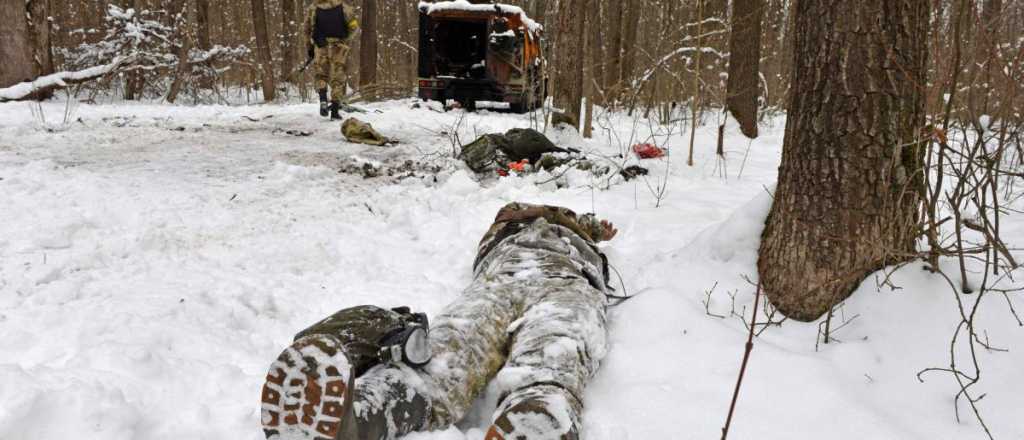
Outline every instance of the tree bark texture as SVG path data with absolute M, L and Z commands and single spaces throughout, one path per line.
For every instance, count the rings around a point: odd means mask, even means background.
M 196 0 L 196 25 L 197 31 L 196 43 L 201 50 L 208 50 L 211 48 L 210 27 L 210 9 L 209 0 Z M 207 89 L 212 89 L 214 85 L 213 78 L 203 77 L 200 81 L 200 88 Z
M 734 0 L 733 6 L 732 27 L 729 44 L 730 52 L 727 87 L 727 108 L 740 125 L 741 132 L 750 139 L 758 137 L 757 117 L 759 92 L 760 88 L 759 73 L 761 50 L 761 28 L 763 12 L 763 0 Z
M 174 103 L 179 95 L 181 91 L 191 66 L 189 63 L 189 53 L 192 47 L 193 42 L 187 31 L 188 14 L 187 3 L 183 0 L 172 0 L 169 7 L 172 13 L 172 26 L 178 30 L 176 36 L 181 45 L 177 50 L 178 64 L 171 84 L 165 99 L 170 103 Z
M 377 25 L 377 0 L 363 0 L 362 17 L 362 31 L 360 43 L 360 64 L 359 83 L 360 87 L 371 85 L 377 82 L 377 60 L 378 56 Z
M 588 28 L 585 33 L 587 40 L 586 51 L 587 65 L 585 69 L 583 89 L 586 97 L 585 118 L 582 122 L 582 133 L 585 138 L 593 138 L 593 119 L 594 105 L 599 96 L 598 84 L 603 75 L 600 67 L 602 62 L 601 33 L 601 11 L 600 2 L 594 1 L 588 11 Z
M 196 0 L 195 4 L 196 8 L 197 45 L 201 50 L 209 50 L 211 46 L 210 29 L 210 7 L 209 0 Z
M 54 73 L 54 68 L 51 39 L 51 25 L 48 19 L 50 13 L 50 9 L 48 0 L 29 0 L 26 5 L 29 15 L 28 23 L 30 30 L 30 37 L 33 44 L 32 48 L 35 73 L 36 77 Z
M 856 2 L 832 0 L 807 0 L 796 2 L 793 83 L 778 183 L 759 249 L 758 272 L 767 297 L 785 316 L 802 321 L 815 320 L 850 295 L 866 276 L 887 265 L 906 260 L 914 251 L 921 203 L 923 147 L 919 140 L 924 120 L 924 96 L 929 0 L 868 0 Z
M 26 6 L 24 0 L 0 0 L 0 58 L 3 62 L 0 66 L 0 87 L 5 87 L 35 78 L 31 38 L 28 21 L 26 19 Z
M 635 52 L 638 45 L 637 42 L 639 23 L 643 6 L 640 0 L 629 0 L 628 16 L 626 19 L 622 47 L 621 64 L 621 71 L 618 76 L 624 90 L 631 90 L 631 86 L 632 76 L 635 69 L 634 63 L 636 59 Z
M 292 73 L 296 68 L 294 45 L 296 37 L 296 30 L 300 27 L 295 18 L 295 0 L 280 0 L 282 27 L 280 37 L 281 63 L 280 71 L 280 75 L 282 82 L 292 82 L 296 79 L 292 77 Z
M 124 100 L 133 100 L 140 99 L 146 82 L 143 72 L 139 70 L 131 70 L 125 74 L 125 81 Z M 130 7 L 138 11 L 142 10 L 144 4 L 142 0 L 131 0 Z
M 273 62 L 271 54 L 265 7 L 264 0 L 251 0 L 254 31 L 256 39 L 258 60 L 264 101 L 269 102 L 275 100 L 275 86 Z
M 564 108 L 567 114 L 577 121 L 577 130 L 582 130 L 580 106 L 583 102 L 584 90 L 584 63 L 586 58 L 585 53 L 587 46 L 587 14 L 582 12 L 587 10 L 588 0 L 562 0 L 559 4 L 567 8 L 559 11 L 558 16 L 558 28 L 564 37 L 562 41 L 563 45 L 559 58 L 560 68 L 558 72 L 561 77 L 554 82 L 559 85 L 555 94 L 556 98 L 556 104 Z
M 613 103 L 618 97 L 617 91 L 621 78 L 622 27 L 622 16 L 624 13 L 624 1 L 615 1 L 609 4 L 607 19 L 608 33 L 606 58 L 607 64 L 604 70 L 604 88 L 606 92 L 608 102 Z
M 555 83 L 555 101 L 557 106 L 564 108 L 567 114 L 571 115 L 577 124 L 576 128 L 580 129 L 580 109 L 583 96 L 583 71 L 586 36 L 586 14 L 577 12 L 586 10 L 587 0 L 560 0 L 557 20 L 559 36 L 557 63 L 558 61 L 557 77 Z

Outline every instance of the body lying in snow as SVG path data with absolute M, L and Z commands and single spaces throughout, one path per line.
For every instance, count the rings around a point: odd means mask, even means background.
M 295 342 L 272 364 L 262 395 L 262 423 L 268 439 L 391 439 L 411 432 L 444 429 L 461 420 L 492 380 L 501 396 L 486 439 L 579 439 L 582 391 L 606 354 L 606 260 L 595 243 L 613 238 L 617 232 L 611 224 L 589 215 L 578 216 L 566 208 L 512 203 L 503 207 L 480 243 L 474 267 L 475 279 L 457 300 L 444 309 L 426 333 L 427 318 L 404 309 L 386 310 L 369 305 L 343 310 L 297 334 Z

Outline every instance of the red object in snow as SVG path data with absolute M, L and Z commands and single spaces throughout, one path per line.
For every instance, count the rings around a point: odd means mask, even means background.
M 513 162 L 509 163 L 507 169 L 500 169 L 496 170 L 497 174 L 502 177 L 509 176 L 510 171 L 520 172 L 524 172 L 527 165 L 529 165 L 529 159 L 524 159 L 518 162 Z
M 510 171 L 511 170 L 519 172 L 523 172 L 525 168 L 525 166 L 529 164 L 529 162 L 527 159 L 523 159 L 522 161 L 510 163 L 508 167 Z
M 633 151 L 639 158 L 644 159 L 657 158 L 665 156 L 665 150 L 652 144 L 648 143 L 644 143 L 642 144 L 637 144 L 632 147 Z

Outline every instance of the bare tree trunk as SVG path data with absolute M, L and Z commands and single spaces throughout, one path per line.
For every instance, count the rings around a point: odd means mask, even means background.
M 641 12 L 643 7 L 640 0 L 629 0 L 628 16 L 626 19 L 622 48 L 621 63 L 621 71 L 619 74 L 619 79 L 623 89 L 629 89 L 631 86 L 631 82 L 634 70 L 635 54 L 637 43 L 638 26 L 641 16 Z
M 0 87 L 5 87 L 22 82 L 34 79 L 35 75 L 33 58 L 32 41 L 26 16 L 26 5 L 24 0 L 0 0 L 0 57 L 3 61 L 0 70 Z
M 141 70 L 131 70 L 125 74 L 125 81 L 124 100 L 136 100 L 141 98 L 145 84 L 145 78 Z M 142 9 L 142 0 L 131 0 L 131 7 L 138 11 Z
M 759 70 L 761 51 L 761 24 L 763 13 L 762 0 L 734 0 L 732 23 L 732 30 L 729 43 L 730 51 L 726 102 L 728 110 L 739 123 L 742 133 L 749 138 L 756 138 L 758 134 L 757 120 L 759 89 L 760 91 Z
M 0 65 L 0 87 L 4 87 L 53 73 L 52 45 L 50 38 L 50 24 L 47 18 L 49 8 L 46 0 L 0 0 Z M 29 96 L 30 99 L 45 99 L 52 95 L 52 91 L 46 90 Z
M 375 84 L 377 80 L 378 41 L 377 20 L 377 0 L 363 0 L 362 17 L 362 33 L 360 43 L 360 62 L 359 83 L 361 89 Z M 373 98 L 364 94 L 364 98 Z
M 51 24 L 49 20 L 50 12 L 49 0 L 28 0 L 26 6 L 29 13 L 28 20 L 32 42 L 33 59 L 35 68 L 35 75 L 40 76 L 54 73 L 53 53 L 51 41 Z
M 704 12 L 705 0 L 697 0 L 697 7 L 696 46 L 698 49 L 694 57 L 694 73 L 692 81 L 691 111 L 689 146 L 687 166 L 694 166 L 695 136 L 696 131 L 700 124 L 702 118 L 700 114 L 702 93 L 701 80 L 701 74 L 703 71 L 703 34 Z
M 178 30 L 176 34 L 181 45 L 177 52 L 178 64 L 166 97 L 167 102 L 174 103 L 177 99 L 190 68 L 189 61 L 189 53 L 192 43 L 191 39 L 186 30 L 187 14 L 187 4 L 185 0 L 172 0 L 170 8 L 174 15 L 172 19 L 173 26 Z
M 625 11 L 624 6 L 625 0 L 620 1 L 612 1 L 608 10 L 608 29 L 609 33 L 606 59 L 607 65 L 604 71 L 604 88 L 606 92 L 607 104 L 614 104 L 620 95 L 618 92 L 622 80 L 621 71 L 622 49 L 622 16 Z
M 862 1 L 801 1 L 796 4 L 794 77 L 778 184 L 759 250 L 758 271 L 767 296 L 783 315 L 802 321 L 815 320 L 850 295 L 867 275 L 889 264 L 905 261 L 915 250 L 916 231 L 921 205 L 923 148 L 919 139 L 924 120 L 924 96 L 929 0 L 866 0 Z
M 560 0 L 557 21 L 558 25 L 559 41 L 557 62 L 559 67 L 556 73 L 555 101 L 556 105 L 565 109 L 567 114 L 573 117 L 576 122 L 576 128 L 581 130 L 580 120 L 581 114 L 580 110 L 583 94 L 583 71 L 584 57 L 580 55 L 584 53 L 586 38 L 586 14 L 581 16 L 576 12 L 586 10 L 587 0 Z
M 196 8 L 197 44 L 200 49 L 206 51 L 211 48 L 210 29 L 209 19 L 210 9 L 209 0 L 196 0 Z M 201 89 L 212 89 L 214 85 L 213 78 L 204 76 L 199 85 Z
M 416 44 L 414 30 L 417 28 L 411 24 L 410 16 L 412 12 L 416 10 L 415 5 L 406 0 L 402 0 L 398 11 L 399 17 L 399 36 L 402 42 L 416 48 Z M 416 79 L 416 51 L 408 49 L 407 47 L 398 47 L 398 53 L 407 55 L 399 55 L 402 83 L 403 88 L 414 86 Z
M 295 80 L 291 74 L 296 66 L 294 46 L 293 44 L 296 38 L 296 30 L 298 25 L 295 21 L 295 4 L 294 0 L 280 0 L 282 15 L 281 13 L 282 26 L 280 36 L 281 64 L 280 73 L 282 82 L 294 82 Z
M 589 7 L 588 28 L 583 34 L 588 37 L 586 54 L 588 58 L 588 64 L 585 70 L 583 89 L 586 97 L 586 116 L 583 125 L 583 137 L 588 138 L 593 138 L 593 119 L 594 105 L 599 95 L 598 85 L 603 75 L 600 67 L 603 61 L 601 42 L 601 0 L 592 0 L 593 4 Z
M 797 0 L 793 0 L 789 5 L 789 9 L 785 23 L 782 41 L 782 57 L 787 61 L 782 63 L 780 76 L 784 81 L 784 88 L 782 101 L 784 103 L 784 107 L 788 112 L 793 81 L 793 63 L 788 61 L 795 57 L 794 46 L 796 31 L 795 27 L 796 19 L 796 15 L 794 11 L 794 5 Z
M 271 53 L 264 0 L 251 0 L 253 24 L 257 47 L 257 55 L 259 66 L 263 96 L 265 102 L 270 102 L 274 100 L 276 92 L 275 85 L 273 63 Z
M 210 9 L 209 0 L 196 0 L 197 43 L 198 47 L 203 50 L 209 50 L 211 46 L 210 29 Z

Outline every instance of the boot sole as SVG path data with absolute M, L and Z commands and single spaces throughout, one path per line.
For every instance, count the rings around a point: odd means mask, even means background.
M 352 369 L 337 339 L 322 335 L 313 335 L 299 340 L 283 351 L 270 367 L 262 392 L 261 412 L 263 429 L 267 439 L 282 440 L 333 440 L 339 432 L 343 415 L 346 410 L 346 399 L 352 394 L 346 394 Z

